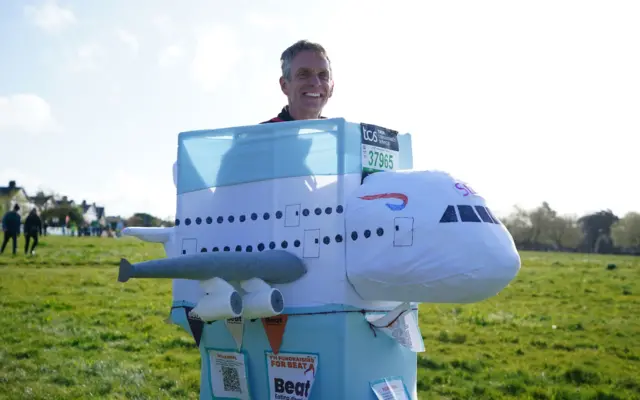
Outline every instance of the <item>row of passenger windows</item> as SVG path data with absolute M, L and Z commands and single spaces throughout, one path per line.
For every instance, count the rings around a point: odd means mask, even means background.
M 273 250 L 277 248 L 285 249 L 289 248 L 290 244 L 295 248 L 299 248 L 302 244 L 301 240 L 297 239 L 291 242 L 285 240 L 278 243 L 271 241 L 268 244 L 260 243 L 256 246 L 249 245 L 244 247 L 240 245 L 236 245 L 233 250 L 237 252 L 253 252 L 254 250 L 263 251 L 267 248 Z M 325 236 L 321 239 L 323 244 L 328 245 L 333 241 L 337 243 L 342 243 L 344 240 L 343 235 L 338 234 L 333 237 Z M 374 234 L 378 236 L 384 236 L 384 228 L 378 228 L 374 231 L 367 229 L 362 232 L 362 237 L 367 238 L 371 237 Z M 217 246 L 212 248 L 212 252 L 222 251 L 227 252 L 232 251 L 232 247 L 228 246 L 220 247 Z M 352 241 L 356 241 L 361 235 L 356 231 L 352 231 L 349 236 Z M 209 252 L 208 248 L 202 247 L 200 251 L 203 252 Z M 319 244 L 319 239 L 315 239 L 316 243 L 314 244 Z M 185 254 L 186 250 L 183 250 L 183 254 Z
M 230 223 L 234 223 L 236 220 L 240 222 L 245 222 L 248 218 L 255 221 L 261 218 L 266 221 L 271 218 L 272 214 L 268 212 L 265 212 L 261 215 L 254 212 L 248 216 L 243 214 L 237 217 L 233 215 L 230 215 L 226 217 L 218 216 L 215 221 L 219 224 L 222 224 L 225 220 Z M 333 207 L 327 207 L 323 209 L 318 207 L 313 210 L 314 214 L 319 216 L 323 214 L 330 215 L 334 212 Z M 210 215 L 203 220 L 200 216 L 195 218 L 195 224 L 200 225 L 204 222 L 207 224 L 212 224 L 214 220 Z M 277 219 L 283 218 L 283 211 L 276 211 L 273 216 Z M 343 213 L 344 209 L 342 205 L 338 205 L 334 211 L 339 214 Z M 311 210 L 306 208 L 302 210 L 302 216 L 307 216 L 311 215 Z M 188 226 L 192 224 L 192 219 L 188 217 L 184 219 L 184 224 Z M 175 219 L 175 225 L 178 226 L 183 222 L 179 219 Z M 296 211 L 296 216 L 298 216 L 298 211 Z

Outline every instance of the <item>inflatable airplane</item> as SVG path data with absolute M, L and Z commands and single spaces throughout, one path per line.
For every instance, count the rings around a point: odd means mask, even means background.
M 173 173 L 177 194 L 176 225 L 170 228 L 126 228 L 124 234 L 163 244 L 167 258 L 134 264 L 122 259 L 118 279 L 121 283 L 133 278 L 173 278 L 173 302 L 170 319 L 194 336 L 202 357 L 200 399 L 416 399 L 417 352 L 425 350 L 417 322 L 417 303 L 474 303 L 496 295 L 512 281 L 520 269 L 520 259 L 510 234 L 487 206 L 486 200 L 465 183 L 441 171 L 413 171 L 411 137 L 382 127 L 334 119 L 286 122 L 181 133 L 178 138 L 178 154 Z

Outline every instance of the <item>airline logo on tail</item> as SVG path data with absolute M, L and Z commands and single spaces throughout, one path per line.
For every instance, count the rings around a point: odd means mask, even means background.
M 367 195 L 359 197 L 360 199 L 367 200 L 388 199 L 392 199 L 401 200 L 402 204 L 386 203 L 386 205 L 390 210 L 395 211 L 399 211 L 405 208 L 408 202 L 408 198 L 405 194 L 397 193 L 385 193 L 383 194 Z

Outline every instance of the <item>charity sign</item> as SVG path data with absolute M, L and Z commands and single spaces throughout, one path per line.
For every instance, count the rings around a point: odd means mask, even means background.
M 239 352 L 210 349 L 209 352 L 211 390 L 214 396 L 221 398 L 246 400 L 250 399 L 248 388 L 247 371 L 244 354 Z
M 269 384 L 269 400 L 304 400 L 308 399 L 311 393 L 317 371 L 319 358 L 317 354 L 309 353 L 275 353 L 268 351 L 266 353 L 267 369 Z
M 401 377 L 390 377 L 371 382 L 371 387 L 376 396 L 377 400 L 408 400 L 411 398 Z
M 380 330 L 393 339 L 401 345 L 415 352 L 421 352 L 425 351 L 424 343 L 416 316 L 412 311 L 410 303 L 405 302 L 398 306 L 397 308 L 386 314 L 374 313 L 367 313 L 365 317 L 368 322 L 374 327 Z

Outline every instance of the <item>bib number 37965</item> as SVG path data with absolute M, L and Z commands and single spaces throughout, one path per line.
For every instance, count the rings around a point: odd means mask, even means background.
M 385 151 L 386 149 L 375 148 L 371 146 L 367 146 L 366 153 L 366 162 L 365 166 L 372 169 L 390 170 L 394 170 L 394 153 Z
M 361 124 L 362 130 L 362 166 L 364 174 L 380 171 L 391 171 L 397 169 L 399 154 L 399 146 L 396 131 L 370 124 Z

